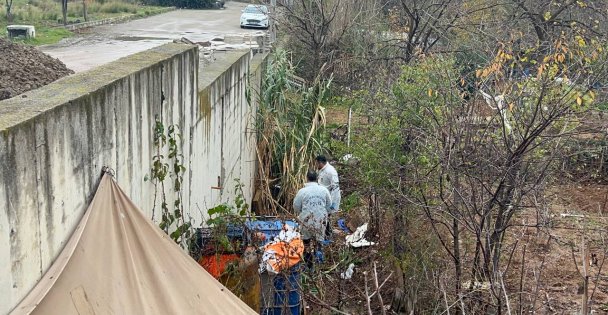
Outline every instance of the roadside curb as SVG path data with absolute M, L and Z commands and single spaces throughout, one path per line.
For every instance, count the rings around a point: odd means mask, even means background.
M 129 21 L 161 14 L 176 10 L 176 7 L 168 7 L 159 10 L 151 11 L 149 15 L 136 14 L 118 17 L 98 20 L 68 25 L 60 26 L 70 31 L 73 31 L 81 29 L 88 28 L 95 26 L 110 24 L 123 23 Z

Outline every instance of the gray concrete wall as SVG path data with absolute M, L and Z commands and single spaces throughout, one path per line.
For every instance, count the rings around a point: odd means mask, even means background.
M 0 314 L 5 314 L 23 298 L 47 269 L 60 251 L 84 212 L 99 179 L 103 165 L 115 169 L 117 181 L 139 207 L 158 223 L 160 216 L 158 197 L 154 206 L 154 195 L 159 189 L 144 178 L 150 173 L 153 157 L 157 154 L 153 141 L 154 117 L 160 117 L 165 126 L 177 125 L 181 133 L 180 151 L 186 168 L 182 198 L 187 216 L 192 217 L 196 226 L 204 222 L 207 208 L 234 199 L 234 179 L 240 178 L 245 185 L 244 190 L 247 199 L 252 195 L 252 175 L 255 171 L 255 143 L 248 126 L 252 121 L 255 106 L 249 106 L 244 96 L 250 72 L 261 78 L 260 56 L 253 59 L 256 65 L 250 70 L 251 57 L 249 52 L 234 53 L 208 67 L 199 70 L 198 49 L 188 45 L 169 44 L 116 61 L 91 71 L 71 76 L 44 87 L 0 103 Z M 171 205 L 176 195 L 168 182 L 166 190 Z M 222 189 L 211 188 L 218 185 L 218 175 Z

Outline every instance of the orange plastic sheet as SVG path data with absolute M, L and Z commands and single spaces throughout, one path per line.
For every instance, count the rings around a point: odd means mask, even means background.
M 295 238 L 288 242 L 283 241 L 267 244 L 264 248 L 265 252 L 274 252 L 273 257 L 268 259 L 267 263 L 272 269 L 276 273 L 286 270 L 296 265 L 301 261 L 304 250 L 304 246 L 303 241 L 299 238 Z

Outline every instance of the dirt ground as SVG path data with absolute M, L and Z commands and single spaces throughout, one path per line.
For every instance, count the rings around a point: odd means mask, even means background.
M 582 303 L 584 263 L 589 277 L 589 289 L 590 309 L 599 314 L 606 314 L 608 310 L 608 263 L 606 263 L 608 250 L 608 231 L 606 227 L 608 220 L 606 205 L 608 198 L 608 185 L 590 185 L 570 185 L 553 187 L 550 191 L 549 227 L 541 229 L 539 233 L 534 229 L 527 229 L 531 234 L 530 249 L 530 262 L 532 266 L 527 274 L 532 281 L 529 285 L 533 286 L 534 273 L 540 276 L 538 284 L 539 290 L 538 312 L 545 314 L 571 314 L 580 312 Z M 520 268 L 521 263 L 515 263 L 514 268 Z M 583 258 L 583 246 L 586 250 Z
M 508 252 L 513 254 L 506 273 L 505 285 L 510 293 L 509 302 L 513 307 L 518 307 L 520 300 L 525 307 L 524 311 L 533 314 L 580 314 L 583 294 L 583 273 L 585 268 L 589 279 L 588 292 L 590 310 L 592 314 L 608 314 L 608 187 L 603 181 L 597 182 L 586 181 L 585 183 L 565 182 L 550 187 L 546 192 L 547 206 L 539 213 L 532 210 L 522 212 L 513 220 L 515 227 L 511 228 L 505 243 Z M 377 248 L 372 248 L 354 253 L 360 261 L 358 270 L 352 280 L 347 281 L 346 288 L 338 286 L 339 281 L 329 281 L 327 285 L 340 294 L 327 294 L 327 301 L 341 301 L 342 310 L 356 314 L 365 313 L 364 291 L 361 285 L 364 281 L 362 271 L 367 271 L 369 277 L 374 259 L 380 261 L 377 249 L 389 244 L 382 244 Z M 341 108 L 328 108 L 326 114 L 329 126 L 340 126 L 346 123 L 348 110 Z M 351 192 L 360 189 L 354 181 L 342 177 L 346 174 L 340 174 L 344 185 L 343 198 Z M 386 305 L 390 304 L 391 290 L 390 280 L 386 287 L 382 290 Z M 390 266 L 378 266 L 381 280 L 389 274 Z M 313 301 L 309 301 L 315 311 L 326 309 Z M 333 252 L 340 252 L 345 250 L 337 248 Z M 542 228 L 534 227 L 541 222 Z M 379 309 L 374 309 L 374 314 L 379 313 Z M 523 280 L 520 291 L 520 279 Z M 372 305 L 379 305 L 375 300 Z M 519 313 L 519 309 L 512 312 Z
M 25 92 L 48 84 L 60 78 L 73 73 L 73 71 L 67 68 L 62 62 L 43 53 L 32 46 L 13 43 L 5 39 L 0 38 L 0 70 L 0 100 L 10 98 Z

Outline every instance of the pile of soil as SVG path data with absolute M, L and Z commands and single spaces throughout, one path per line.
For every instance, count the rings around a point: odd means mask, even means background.
M 48 84 L 58 79 L 71 74 L 74 72 L 66 67 L 66 65 L 59 60 L 51 57 L 38 50 L 32 46 L 14 43 L 6 39 L 0 38 L 0 100 L 7 99 L 28 91 L 35 89 Z

